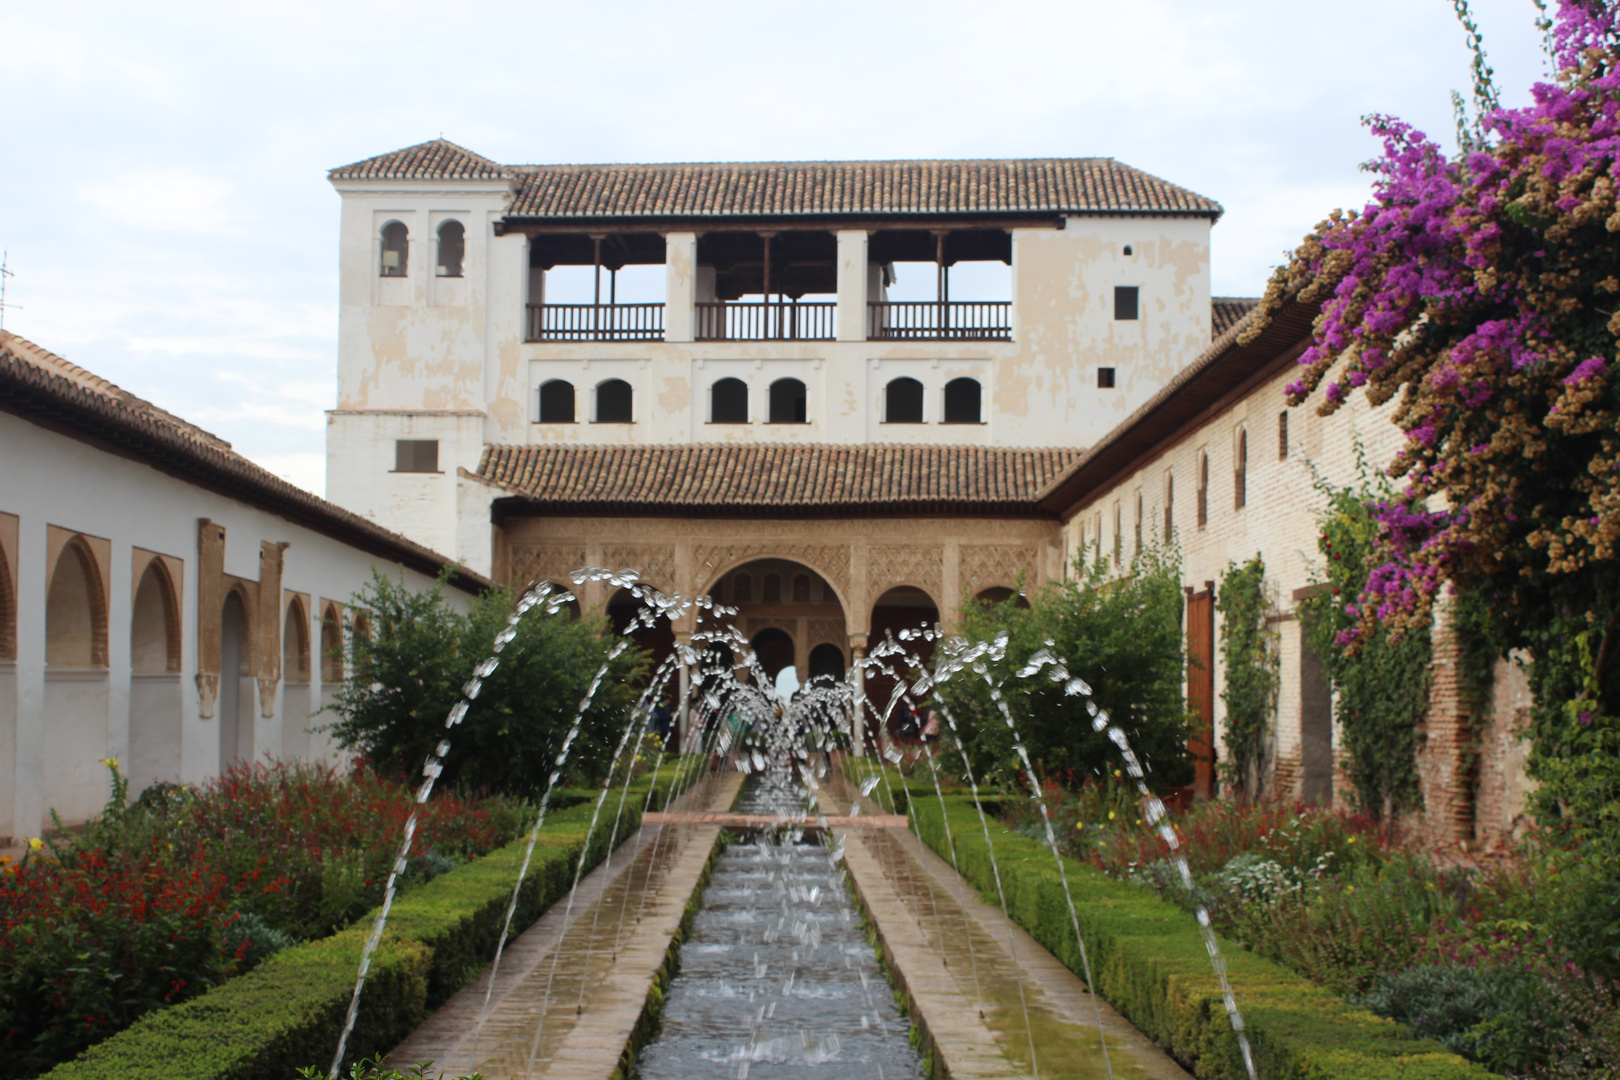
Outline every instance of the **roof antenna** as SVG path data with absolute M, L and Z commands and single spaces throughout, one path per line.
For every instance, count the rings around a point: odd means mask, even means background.
M 21 305 L 7 304 L 5 297 L 7 279 L 14 277 L 15 273 L 8 269 L 7 264 L 9 255 L 8 251 L 0 251 L 0 332 L 4 332 L 4 315 L 6 310 L 11 309 L 22 310 Z

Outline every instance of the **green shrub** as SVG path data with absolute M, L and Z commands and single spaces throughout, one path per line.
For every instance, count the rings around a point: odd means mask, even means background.
M 260 1080 L 283 1080 L 300 1064 L 324 1065 L 335 1048 L 351 995 L 361 950 L 372 924 L 370 917 L 322 940 L 276 952 L 256 968 L 186 1003 L 152 1013 L 45 1075 L 51 1080 Z M 521 839 L 432 880 L 395 901 L 382 945 L 374 955 L 348 1057 L 351 1062 L 393 1047 L 433 1009 L 466 983 L 492 956 L 527 842 Z M 528 927 L 571 886 L 581 854 L 587 868 L 604 857 L 618 805 L 617 795 L 607 801 L 587 849 L 586 832 L 596 804 L 587 803 L 551 814 L 540 835 L 512 924 L 514 933 Z M 638 824 L 643 799 L 653 789 L 656 803 L 666 799 L 677 770 L 674 765 L 630 787 L 616 839 L 623 840 Z
M 975 603 L 964 610 L 964 636 L 969 640 L 991 640 L 1004 631 L 1009 636 L 1004 660 L 986 663 L 1018 717 L 1018 730 L 1041 776 L 1073 788 L 1117 767 L 1119 753 L 1111 741 L 1086 722 L 1080 699 L 1066 694 L 1064 685 L 1043 677 L 1019 679 L 1016 674 L 1035 653 L 1047 648 L 1092 686 L 1097 705 L 1107 710 L 1149 770 L 1149 782 L 1160 789 L 1185 784 L 1192 779 L 1192 762 L 1186 748 L 1189 726 L 1183 690 L 1186 668 L 1181 618 L 1183 606 L 1178 557 L 1168 549 L 1145 547 L 1120 571 L 1111 570 L 1104 559 L 1075 561 L 1075 580 L 1046 584 L 1023 609 L 1013 600 L 993 607 Z M 1015 787 L 1023 766 L 1014 753 L 1011 734 L 981 678 L 965 670 L 938 686 L 937 694 L 947 702 L 981 784 Z M 941 752 L 954 763 L 954 749 Z
M 1453 1051 L 1497 1070 L 1519 1072 L 1545 1064 L 1567 1040 L 1565 1020 L 1552 1012 L 1553 998 L 1540 974 L 1519 966 L 1474 967 L 1446 965 L 1425 965 L 1380 975 L 1369 992 L 1357 1001 L 1372 1011 L 1409 1025 L 1417 1036 L 1434 1038 Z
M 645 653 L 633 647 L 609 662 L 616 640 L 605 619 L 549 610 L 543 604 L 527 612 L 461 724 L 451 732 L 439 784 L 532 797 L 544 790 L 566 732 L 604 662 L 610 670 L 596 691 L 567 764 L 567 779 L 593 786 L 607 771 L 609 757 L 630 717 L 645 668 Z M 373 636 L 353 635 L 344 681 L 333 708 L 339 717 L 330 727 L 343 747 L 357 751 L 387 776 L 418 777 L 424 761 L 446 735 L 444 723 L 475 667 L 492 656 L 494 639 L 505 627 L 516 598 L 506 589 L 483 593 L 467 616 L 453 611 L 440 588 L 419 593 L 376 573 L 352 603 L 372 613 Z
M 1066 871 L 1100 995 L 1148 1036 L 1207 1080 L 1246 1080 L 1247 1075 L 1199 929 L 1190 914 L 1147 890 L 1112 879 L 1095 868 L 1070 861 Z M 1432 1041 L 1413 1038 L 1409 1030 L 1352 1005 L 1271 962 L 1229 945 L 1224 954 L 1261 1077 L 1361 1080 L 1481 1080 L 1491 1074 Z M 1057 869 L 1045 845 L 992 823 L 991 834 L 1011 917 L 1072 970 L 1084 974 Z M 994 894 L 990 857 L 971 799 L 952 797 L 945 804 L 959 869 L 986 897 Z M 910 814 L 924 841 L 947 858 L 944 817 L 937 799 L 913 798 Z

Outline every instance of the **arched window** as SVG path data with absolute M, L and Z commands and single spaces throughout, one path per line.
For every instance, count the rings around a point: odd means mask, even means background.
M 783 378 L 772 383 L 769 389 L 769 424 L 804 424 L 807 418 L 806 403 L 807 392 L 804 382 L 794 378 Z
M 633 389 L 627 381 L 620 379 L 607 379 L 596 387 L 596 400 L 595 421 L 599 423 L 631 423 L 633 419 Z
M 46 666 L 73 668 L 107 667 L 107 614 L 101 574 L 91 551 L 82 538 L 74 537 L 61 550 L 49 585 L 46 616 Z
M 1278 460 L 1286 460 L 1289 455 L 1288 417 L 1289 413 L 1285 410 L 1279 413 L 1278 428 Z
M 885 398 L 884 423 L 922 423 L 924 419 L 924 385 L 915 378 L 902 377 L 890 381 L 885 388 Z
M 575 393 L 574 386 L 566 380 L 554 379 L 543 383 L 540 388 L 539 415 L 539 423 L 573 423 L 575 419 Z
M 778 574 L 768 573 L 763 577 L 762 602 L 768 604 L 780 604 L 782 599 L 781 580 Z
M 17 612 L 15 587 L 11 577 L 9 561 L 4 547 L 0 545 L 0 660 L 16 660 L 16 626 Z
M 742 380 L 731 376 L 716 381 L 711 388 L 711 408 L 710 423 L 749 423 L 748 396 L 748 385 Z
M 981 384 L 975 379 L 963 377 L 951 380 L 946 385 L 944 391 L 944 423 L 976 424 L 981 422 Z
M 751 576 L 746 573 L 740 573 L 735 576 L 733 587 L 733 603 L 747 603 L 752 601 L 752 583 Z
M 793 578 L 792 591 L 792 601 L 797 604 L 808 604 L 810 600 L 810 581 L 808 575 L 798 574 Z
M 1174 520 L 1173 514 L 1174 504 L 1174 486 L 1173 473 L 1167 470 L 1165 474 L 1164 497 L 1164 517 L 1163 538 L 1168 542 L 1172 536 Z
M 283 678 L 290 683 L 308 683 L 311 675 L 310 643 L 308 618 L 302 603 L 299 599 L 295 598 L 289 602 L 285 613 L 283 629 Z
M 339 683 L 345 679 L 345 664 L 343 652 L 343 639 L 341 619 L 336 605 L 329 604 L 322 618 L 321 637 L 321 673 L 322 681 L 328 683 Z
M 180 671 L 180 624 L 178 606 L 172 580 L 161 559 L 153 558 L 146 566 L 136 590 L 131 629 L 131 667 L 134 672 L 144 674 L 173 673 Z
M 1201 528 L 1207 526 L 1208 512 L 1209 462 L 1207 453 L 1199 452 L 1197 466 L 1196 515 L 1197 525 Z
M 826 678 L 840 683 L 844 678 L 846 673 L 844 652 L 838 646 L 828 643 L 815 645 L 808 657 L 809 679 Z
M 1237 434 L 1234 461 L 1234 509 L 1243 509 L 1246 504 L 1247 440 L 1246 429 L 1240 428 Z
M 438 227 L 438 265 L 436 269 L 437 276 L 457 278 L 462 277 L 465 252 L 465 227 L 457 220 L 446 220 Z
M 357 612 L 353 619 L 352 628 L 352 634 L 354 641 L 359 642 L 370 643 L 372 639 L 371 627 L 368 618 L 364 612 Z
M 381 249 L 379 273 L 383 277 L 406 277 L 408 272 L 409 238 L 408 228 L 400 221 L 390 221 L 381 229 Z

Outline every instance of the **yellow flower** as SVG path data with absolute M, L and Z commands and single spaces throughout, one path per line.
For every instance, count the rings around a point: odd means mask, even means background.
M 1354 844 L 1356 841 L 1356 837 L 1352 835 L 1348 838 L 1347 843 L 1350 844 Z
M 1122 771 L 1118 769 L 1114 770 L 1114 775 L 1116 779 L 1122 779 Z
M 1081 821 L 1076 823 L 1076 830 L 1083 830 L 1085 827 L 1085 822 Z
M 1115 811 L 1110 810 L 1108 815 L 1109 820 L 1113 820 L 1117 817 Z
M 29 848 L 34 851 L 42 850 L 44 844 L 42 839 L 38 837 L 29 839 L 28 844 Z

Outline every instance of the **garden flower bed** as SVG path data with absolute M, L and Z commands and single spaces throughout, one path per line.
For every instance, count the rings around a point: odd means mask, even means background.
M 378 901 L 412 798 L 410 790 L 362 773 L 348 779 L 302 765 L 241 768 L 196 793 L 168 788 L 125 808 L 118 791 L 108 811 L 81 835 L 0 874 L 0 1020 L 8 1037 L 0 1077 L 29 1077 L 90 1047 L 51 1076 L 284 1076 L 289 1061 L 316 1059 L 334 1047 L 369 922 L 360 918 Z M 354 1047 L 356 1054 L 387 1048 L 430 1006 L 447 997 L 488 959 L 514 882 L 533 808 L 505 799 L 465 800 L 443 792 L 427 804 L 385 945 L 374 960 Z M 527 927 L 566 885 L 582 852 L 592 864 L 605 853 L 608 823 L 585 849 L 591 805 L 552 811 L 514 925 Z M 675 773 L 673 765 L 634 784 L 619 837 L 635 824 L 650 787 L 666 798 Z

